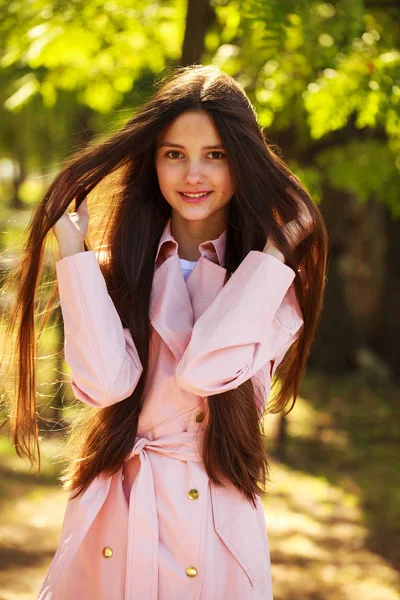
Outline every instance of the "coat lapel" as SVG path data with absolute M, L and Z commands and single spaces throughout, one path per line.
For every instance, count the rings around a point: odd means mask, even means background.
M 180 359 L 189 341 L 193 325 L 193 312 L 186 284 L 181 269 L 178 255 L 173 255 L 168 258 L 154 274 L 151 295 L 149 317 L 152 325 L 166 343 L 176 359 Z
M 225 277 L 226 269 L 210 261 L 203 255 L 199 260 L 192 272 L 186 280 L 187 289 L 193 312 L 193 325 L 213 301 L 222 288 Z
M 149 316 L 151 324 L 167 345 L 177 360 L 180 360 L 190 340 L 193 325 L 214 299 L 223 286 L 226 270 L 222 265 L 225 248 L 227 229 L 216 240 L 208 240 L 199 244 L 200 258 L 185 283 L 179 260 L 178 245 L 171 233 L 170 224 L 172 219 L 168 219 L 158 246 L 155 262 L 155 267 L 150 302 Z

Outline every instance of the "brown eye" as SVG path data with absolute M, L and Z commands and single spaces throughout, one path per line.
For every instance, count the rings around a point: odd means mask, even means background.
M 176 150 L 170 150 L 172 151 L 168 151 L 166 154 L 167 157 L 170 154 L 176 152 L 174 153 L 180 154 L 180 152 Z M 170 158 L 174 158 L 175 157 L 169 156 Z
M 213 151 L 209 154 L 218 154 L 222 156 L 218 157 L 215 158 L 224 158 L 225 156 L 225 154 L 223 152 L 219 151 Z

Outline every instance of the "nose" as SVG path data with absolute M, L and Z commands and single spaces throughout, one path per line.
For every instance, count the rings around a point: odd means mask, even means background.
M 204 177 L 201 166 L 198 162 L 191 162 L 188 167 L 185 176 L 185 180 L 188 185 L 195 185 L 203 181 Z

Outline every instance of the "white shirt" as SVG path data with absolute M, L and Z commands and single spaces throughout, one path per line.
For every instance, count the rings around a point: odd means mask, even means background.
M 184 277 L 185 281 L 193 269 L 197 262 L 198 261 L 190 261 L 180 258 L 179 257 L 181 267 Z

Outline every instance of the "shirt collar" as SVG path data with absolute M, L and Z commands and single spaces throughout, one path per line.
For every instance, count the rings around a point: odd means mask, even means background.
M 224 260 L 227 232 L 226 228 L 219 237 L 212 240 L 207 240 L 200 243 L 198 247 L 200 254 L 210 261 L 222 266 L 224 265 Z M 155 261 L 156 267 L 160 266 L 164 259 L 165 258 L 178 254 L 178 243 L 172 235 L 171 230 L 171 216 L 167 222 L 159 241 Z

